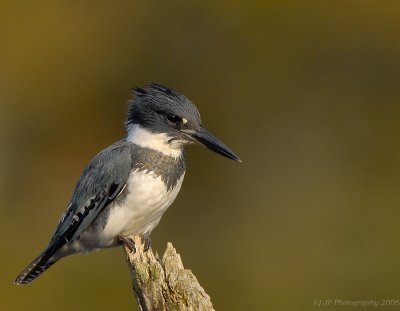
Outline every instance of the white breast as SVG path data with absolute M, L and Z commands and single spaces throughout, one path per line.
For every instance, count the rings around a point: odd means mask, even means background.
M 111 239 L 115 239 L 118 235 L 145 234 L 149 234 L 159 222 L 164 212 L 172 203 L 175 199 L 181 187 L 184 175 L 181 176 L 174 188 L 167 191 L 167 188 L 160 176 L 156 176 L 152 173 L 147 173 L 143 171 L 136 170 L 131 173 L 126 186 L 127 196 L 121 205 L 114 206 L 110 212 L 107 223 L 102 234 L 104 241 Z

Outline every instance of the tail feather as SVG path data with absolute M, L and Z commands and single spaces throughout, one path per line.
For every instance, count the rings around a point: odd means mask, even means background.
M 15 284 L 20 285 L 24 285 L 29 283 L 36 279 L 39 276 L 51 266 L 56 262 L 54 261 L 49 262 L 49 257 L 46 251 L 45 251 L 38 257 L 19 275 L 14 282 Z

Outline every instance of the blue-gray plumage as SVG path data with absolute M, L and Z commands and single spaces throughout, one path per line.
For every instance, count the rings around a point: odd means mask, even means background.
M 62 257 L 79 252 L 88 252 L 96 249 L 117 246 L 127 235 L 138 234 L 147 239 L 165 211 L 174 200 L 180 189 L 185 172 L 185 157 L 183 147 L 191 143 L 199 143 L 220 154 L 236 161 L 241 161 L 231 150 L 203 128 L 198 110 L 186 97 L 171 89 L 151 82 L 147 90 L 138 88 L 134 89 L 137 98 L 130 102 L 126 121 L 127 137 L 106 148 L 96 155 L 85 169 L 74 191 L 70 204 L 62 216 L 58 226 L 47 247 L 16 279 L 15 284 L 28 284 Z

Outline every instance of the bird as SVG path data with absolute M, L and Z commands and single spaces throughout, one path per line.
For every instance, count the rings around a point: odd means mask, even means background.
M 68 207 L 62 215 L 57 227 L 46 248 L 15 280 L 15 284 L 22 285 L 29 284 L 61 258 L 77 253 L 86 253 L 99 249 L 119 246 L 129 241 L 128 235 L 141 235 L 147 250 L 151 243 L 150 234 L 157 225 L 167 208 L 172 204 L 180 190 L 186 172 L 185 153 L 184 146 L 197 143 L 225 157 L 240 162 L 240 158 L 228 147 L 202 126 L 200 114 L 195 105 L 184 95 L 168 87 L 152 82 L 144 88 L 132 88 L 134 98 L 128 101 L 128 110 L 125 123 L 126 136 L 99 152 L 88 164 L 77 183 Z

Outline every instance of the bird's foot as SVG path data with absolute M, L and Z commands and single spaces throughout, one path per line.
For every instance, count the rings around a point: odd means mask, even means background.
M 128 237 L 124 236 L 119 236 L 118 238 L 119 242 L 127 247 L 131 253 L 135 254 L 136 252 L 136 247 L 134 241 Z
M 142 244 L 144 244 L 144 251 L 147 252 L 151 247 L 151 240 L 150 236 L 141 236 Z

